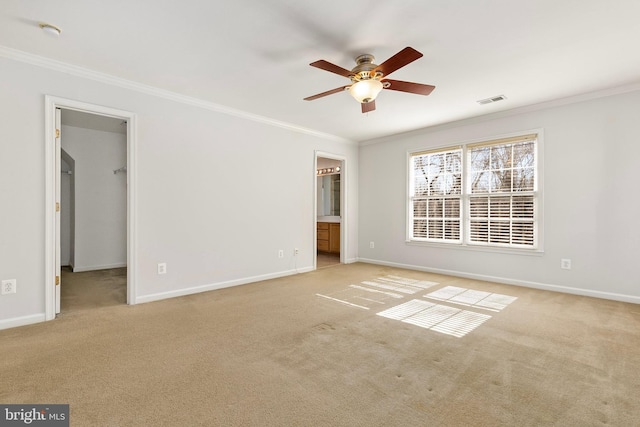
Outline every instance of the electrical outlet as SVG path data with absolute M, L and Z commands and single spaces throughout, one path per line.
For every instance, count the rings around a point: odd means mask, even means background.
M 167 266 L 166 263 L 158 263 L 157 268 L 157 274 L 161 275 L 162 274 L 166 274 L 167 270 Z
M 294 255 L 296 255 L 296 257 L 299 253 L 299 248 L 295 248 L 294 251 Z
M 2 295 L 11 294 L 15 294 L 17 291 L 17 284 L 16 279 L 12 279 L 8 280 L 2 280 L 1 285 L 1 293 Z
M 375 245 L 373 241 L 372 240 L 369 244 L 370 249 L 374 249 Z
M 283 251 L 282 249 L 278 251 L 278 258 L 284 258 L 284 249 Z
M 571 259 L 561 259 L 561 269 L 571 270 Z

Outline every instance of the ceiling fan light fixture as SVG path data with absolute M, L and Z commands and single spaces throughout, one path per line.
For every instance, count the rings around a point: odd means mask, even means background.
M 383 88 L 383 84 L 379 80 L 373 79 L 367 79 L 358 81 L 351 85 L 349 89 L 350 94 L 360 103 L 367 103 L 373 101 L 377 96 Z
M 356 59 L 357 66 L 350 70 L 331 63 L 325 60 L 320 60 L 310 63 L 310 66 L 336 74 L 349 79 L 351 84 L 338 87 L 303 99 L 309 101 L 317 99 L 347 90 L 360 103 L 362 113 L 368 113 L 376 109 L 375 99 L 382 89 L 388 89 L 392 91 L 416 94 L 425 96 L 430 94 L 435 88 L 435 86 L 397 80 L 387 79 L 390 74 L 422 57 L 422 53 L 410 47 L 406 47 L 379 65 L 375 64 L 373 55 L 367 54 L 360 55 Z

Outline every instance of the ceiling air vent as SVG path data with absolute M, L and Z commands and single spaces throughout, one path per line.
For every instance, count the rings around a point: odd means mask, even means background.
M 482 105 L 496 102 L 501 101 L 506 99 L 506 96 L 502 95 L 497 95 L 499 96 L 496 96 L 484 99 L 477 101 L 478 103 Z

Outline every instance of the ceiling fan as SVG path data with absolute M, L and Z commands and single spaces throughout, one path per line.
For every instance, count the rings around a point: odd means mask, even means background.
M 391 73 L 422 57 L 424 55 L 411 47 L 406 47 L 379 65 L 372 62 L 376 59 L 370 54 L 359 55 L 355 60 L 357 64 L 352 70 L 348 70 L 324 60 L 319 60 L 310 64 L 311 66 L 349 78 L 353 84 L 343 86 L 305 98 L 303 99 L 309 101 L 346 90 L 361 104 L 362 114 L 375 110 L 375 99 L 382 89 L 392 90 L 424 95 L 428 95 L 434 90 L 435 86 L 396 80 L 385 78 Z

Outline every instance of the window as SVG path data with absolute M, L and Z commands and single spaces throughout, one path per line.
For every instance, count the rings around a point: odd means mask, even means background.
M 411 156 L 412 173 L 411 186 L 411 207 L 412 211 L 411 234 L 414 238 L 441 241 L 449 241 L 460 242 L 461 234 L 462 157 L 462 148 L 455 148 L 443 151 L 416 153 Z
M 460 244 L 535 249 L 537 245 L 538 222 L 536 216 L 539 197 L 537 185 L 537 135 L 533 134 L 431 151 L 410 153 L 409 204 L 409 240 Z

